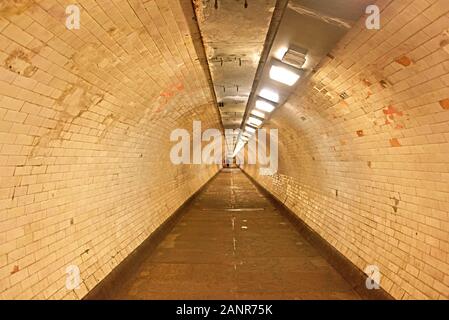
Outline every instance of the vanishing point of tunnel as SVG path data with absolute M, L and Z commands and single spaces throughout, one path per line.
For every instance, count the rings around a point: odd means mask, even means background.
M 94 299 L 199 300 L 278 300 L 449 299 L 449 0 L 0 0 L 0 300 Z

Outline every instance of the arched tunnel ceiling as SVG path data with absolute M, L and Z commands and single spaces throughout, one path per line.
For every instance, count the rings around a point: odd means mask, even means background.
M 309 51 L 305 67 L 307 72 L 312 71 L 339 40 L 363 13 L 368 1 L 350 0 L 337 0 L 330 5 L 328 1 L 290 0 L 285 8 L 275 0 L 254 1 L 234 0 L 193 0 L 196 15 L 209 66 L 222 121 L 224 128 L 238 128 L 242 126 L 246 115 L 252 107 L 251 96 L 261 90 L 261 86 L 257 83 L 269 84 L 279 91 L 284 102 L 295 88 L 284 88 L 268 78 L 269 61 L 273 58 L 280 59 L 279 52 L 293 44 L 304 47 Z M 238 135 L 227 134 L 226 143 L 229 149 L 233 151 Z M 271 23 L 276 5 L 280 8 L 279 23 Z M 275 33 L 274 39 L 266 36 L 270 32 Z M 268 54 L 263 54 L 264 47 Z

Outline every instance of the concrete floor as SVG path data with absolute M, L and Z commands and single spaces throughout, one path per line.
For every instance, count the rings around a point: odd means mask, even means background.
M 121 287 L 109 293 L 113 299 L 359 299 L 358 295 L 333 267 L 303 238 L 285 216 L 280 213 L 270 201 L 261 194 L 247 177 L 238 169 L 223 169 L 189 206 L 177 223 L 160 244 L 145 257 L 136 272 L 124 279 Z

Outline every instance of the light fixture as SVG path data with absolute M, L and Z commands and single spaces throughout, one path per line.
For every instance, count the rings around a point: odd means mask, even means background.
M 263 112 L 253 109 L 251 112 L 251 114 L 256 116 L 260 118 L 265 118 L 265 114 Z
M 257 99 L 255 105 L 256 109 L 266 112 L 270 113 L 271 112 L 275 109 L 275 105 L 267 101 L 262 99 Z
M 283 66 L 279 64 L 273 64 L 270 70 L 269 75 L 271 79 L 277 81 L 286 85 L 291 86 L 295 84 L 298 80 L 300 76 L 299 72 L 295 72 L 293 68 L 287 65 Z
M 298 68 L 302 68 L 306 61 L 307 51 L 307 49 L 293 45 L 287 49 L 284 53 L 282 57 L 282 61 L 285 63 L 292 65 Z
M 263 123 L 263 121 L 255 117 L 251 116 L 248 119 L 247 123 L 250 124 L 251 124 L 258 127 L 259 126 Z
M 246 142 L 247 140 L 248 142 L 249 138 L 245 136 L 241 136 L 240 139 Z
M 261 90 L 259 94 L 260 96 L 266 99 L 277 103 L 278 101 L 279 103 L 279 94 L 276 92 L 270 89 L 265 88 Z
M 247 132 L 243 132 L 242 135 L 249 138 L 252 136 L 251 133 Z
M 288 52 L 289 48 L 285 46 L 282 47 L 281 47 L 276 51 L 275 56 L 275 57 L 280 60 L 283 59 L 283 58 L 287 52 Z
M 250 133 L 254 133 L 256 130 L 257 129 L 250 126 L 245 126 L 245 130 Z
M 244 147 L 245 143 L 244 141 L 240 140 L 236 145 L 235 149 L 234 150 L 233 157 L 235 157 L 240 150 Z

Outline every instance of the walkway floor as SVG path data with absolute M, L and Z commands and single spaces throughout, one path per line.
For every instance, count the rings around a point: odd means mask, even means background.
M 174 227 L 160 244 L 144 258 L 136 273 L 132 274 L 114 294 L 114 299 L 359 299 L 359 297 L 335 269 L 299 234 L 297 230 L 253 184 L 239 169 L 224 169 L 198 196 L 190 205 Z

